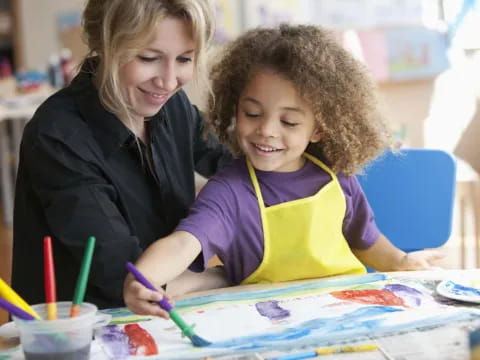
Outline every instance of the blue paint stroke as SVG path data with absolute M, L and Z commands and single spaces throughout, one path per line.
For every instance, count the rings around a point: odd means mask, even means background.
M 97 331 L 97 336 L 99 336 L 103 345 L 106 347 L 106 352 L 110 358 L 120 360 L 127 359 L 129 355 L 129 340 L 127 335 L 123 332 L 121 327 L 114 325 L 108 325 L 103 327 Z
M 402 284 L 387 284 L 384 288 L 390 291 L 404 300 L 404 304 L 411 307 L 417 307 L 421 305 L 423 294 L 418 290 L 412 287 L 407 286 Z
M 279 306 L 279 302 L 276 300 L 271 300 L 269 301 L 265 301 L 254 304 L 257 310 L 260 315 L 266 317 L 271 320 L 278 321 L 290 316 L 290 311 Z
M 447 281 L 445 284 L 445 288 L 450 292 L 453 294 L 461 296 L 480 297 L 480 291 L 479 289 L 458 284 L 452 281 Z
M 175 306 L 178 311 L 186 308 L 201 306 L 215 302 L 235 302 L 249 300 L 256 300 L 269 299 L 285 295 L 292 295 L 297 293 L 334 287 L 344 287 L 371 283 L 388 279 L 388 275 L 377 273 L 362 275 L 354 277 L 348 277 L 344 278 L 323 280 L 273 289 L 234 293 L 229 293 L 210 295 L 175 301 Z
M 290 340 L 297 340 L 312 334 L 316 336 L 325 336 L 352 331 L 357 331 L 361 329 L 369 331 L 378 327 L 385 318 L 381 318 L 382 315 L 403 310 L 397 308 L 384 306 L 370 306 L 368 307 L 360 308 L 339 317 L 325 318 L 319 318 L 311 320 L 295 325 L 295 327 L 288 328 L 277 331 L 255 335 L 242 337 L 220 342 L 216 342 L 209 346 L 211 348 L 230 348 L 234 347 L 238 350 L 254 349 L 269 344 L 276 342 L 282 342 Z

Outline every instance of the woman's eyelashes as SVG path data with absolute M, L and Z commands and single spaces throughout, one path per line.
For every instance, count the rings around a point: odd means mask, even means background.
M 182 57 L 178 57 L 177 60 L 178 62 L 184 64 L 182 63 L 187 63 L 192 62 L 193 59 L 191 57 L 181 56 Z
M 145 62 L 152 62 L 158 59 L 158 57 L 154 56 L 154 57 L 138 55 L 137 57 L 140 61 Z
M 146 63 L 150 63 L 159 60 L 161 60 L 161 56 L 150 56 L 138 55 L 137 58 L 141 61 Z M 178 63 L 183 64 L 189 63 L 193 61 L 192 57 L 183 56 L 179 56 L 176 60 Z

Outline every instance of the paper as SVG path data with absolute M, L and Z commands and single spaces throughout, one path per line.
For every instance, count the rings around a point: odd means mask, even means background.
M 178 301 L 176 305 L 177 310 L 188 324 L 195 323 L 195 333 L 214 344 L 204 348 L 194 348 L 186 338 L 182 338 L 178 328 L 172 322 L 159 319 L 137 322 L 138 326 L 153 337 L 158 347 L 157 359 L 189 359 L 210 356 L 260 352 L 304 346 L 327 346 L 339 341 L 366 336 L 375 336 L 423 326 L 431 326 L 480 317 L 480 315 L 460 309 L 439 304 L 418 281 L 397 281 L 380 274 L 321 281 L 276 289 L 243 293 L 208 296 Z M 105 352 L 112 358 L 118 359 L 137 358 L 131 354 L 140 355 L 144 349 L 141 345 L 133 348 L 125 330 L 125 325 L 114 325 L 103 329 L 97 336 Z

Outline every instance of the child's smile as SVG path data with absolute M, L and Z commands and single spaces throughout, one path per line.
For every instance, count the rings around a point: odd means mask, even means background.
M 300 169 L 304 163 L 303 153 L 310 142 L 317 142 L 320 138 L 316 130 L 314 116 L 309 106 L 298 94 L 292 82 L 279 74 L 268 70 L 262 70 L 253 75 L 241 95 L 237 111 L 236 133 L 238 142 L 241 148 L 256 169 L 266 171 L 288 172 Z
M 267 157 L 269 153 L 271 154 L 275 152 L 282 151 L 283 149 L 270 146 L 271 145 L 267 145 L 255 143 L 251 143 L 255 148 L 260 155 L 267 155 Z

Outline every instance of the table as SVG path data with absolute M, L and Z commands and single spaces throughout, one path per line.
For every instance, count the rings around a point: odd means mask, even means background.
M 393 359 L 398 360 L 454 360 L 468 359 L 468 332 L 480 326 L 480 317 L 459 323 L 424 327 L 408 331 L 398 331 L 394 333 L 372 336 L 364 336 L 346 339 L 349 344 L 356 342 L 362 343 L 375 341 L 386 353 L 379 352 L 357 353 L 350 354 L 346 353 L 322 356 L 324 360 L 340 359 L 345 360 L 389 360 Z M 471 270 L 448 270 L 387 273 L 388 275 L 396 279 L 404 278 L 421 280 L 423 285 L 432 291 L 441 280 L 459 276 L 480 277 L 480 268 Z M 222 289 L 218 289 L 190 294 L 181 299 L 191 299 L 200 296 L 219 294 L 228 294 L 266 289 L 277 289 L 296 284 L 307 284 L 312 281 L 303 281 L 284 284 L 256 285 L 240 286 Z M 219 360 L 244 360 L 263 359 L 285 353 L 276 351 L 271 351 L 266 353 L 221 357 L 214 357 Z M 467 307 L 476 311 L 480 310 L 476 304 L 459 303 L 434 294 L 434 299 L 442 303 L 456 307 Z M 97 344 L 92 345 L 92 360 L 102 360 L 107 359 Z M 6 360 L 18 360 L 23 359 L 22 354 L 17 351 L 0 358 Z M 295 349 L 294 352 L 305 351 L 301 349 Z M 350 277 L 334 278 L 336 279 L 345 279 Z

